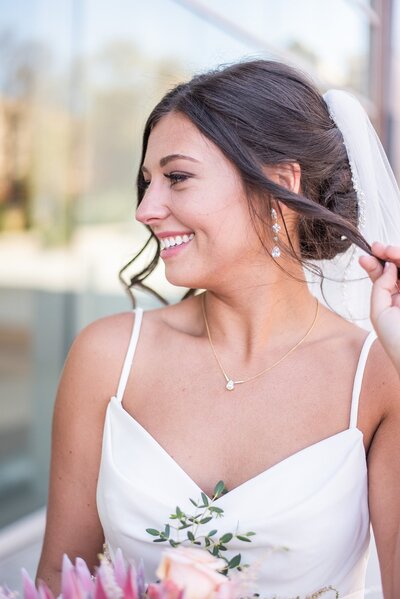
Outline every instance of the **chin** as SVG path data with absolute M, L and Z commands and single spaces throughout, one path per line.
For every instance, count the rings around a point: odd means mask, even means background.
M 166 280 L 172 285 L 177 287 L 198 289 L 203 289 L 202 284 L 204 284 L 204 281 L 197 277 L 196 278 L 193 276 L 194 272 L 185 272 L 181 267 L 180 269 L 176 268 L 175 272 L 172 271 L 175 269 L 165 268 L 165 274 Z
M 199 288 L 196 282 L 195 282 L 191 280 L 187 277 L 166 277 L 167 281 L 172 285 L 176 287 L 180 287 L 189 289 L 192 288 L 198 289 Z

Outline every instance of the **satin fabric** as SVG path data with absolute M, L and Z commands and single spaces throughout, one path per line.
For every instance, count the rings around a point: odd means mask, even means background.
M 341 598 L 350 595 L 355 599 L 364 597 L 365 572 L 369 553 L 370 528 L 368 504 L 367 469 L 362 433 L 357 427 L 358 403 L 363 373 L 369 349 L 375 337 L 371 332 L 365 340 L 358 364 L 354 384 L 349 428 L 322 440 L 297 452 L 220 497 L 214 504 L 224 509 L 224 517 L 204 526 L 204 532 L 217 527 L 219 533 L 236 531 L 255 531 L 252 542 L 230 541 L 226 558 L 241 553 L 243 562 L 251 565 L 257 591 L 264 597 L 303 597 L 330 585 L 338 590 Z M 195 508 L 188 499 L 200 499 L 201 489 L 179 465 L 141 425 L 123 408 L 122 400 L 140 331 L 142 310 L 138 307 L 130 344 L 123 368 L 116 396 L 111 398 L 106 411 L 101 462 L 97 490 L 97 508 L 111 556 L 120 548 L 128 560 L 137 564 L 143 557 L 147 582 L 156 580 L 155 571 L 167 544 L 153 542 L 154 538 L 146 532 L 146 528 L 161 529 L 177 506 L 191 515 Z

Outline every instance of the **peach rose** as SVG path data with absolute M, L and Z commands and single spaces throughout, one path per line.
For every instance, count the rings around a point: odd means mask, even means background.
M 222 559 L 217 558 L 213 556 L 206 550 L 179 546 L 165 552 L 157 569 L 156 574 L 160 580 L 164 581 L 168 580 L 173 582 L 184 590 L 184 595 L 185 599 L 215 599 L 219 594 L 226 599 L 233 599 L 234 595 L 233 591 L 234 584 L 225 576 L 219 572 L 226 567 L 226 562 Z

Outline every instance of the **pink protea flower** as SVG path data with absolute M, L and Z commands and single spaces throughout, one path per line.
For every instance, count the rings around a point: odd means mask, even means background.
M 126 565 L 122 552 L 118 550 L 113 564 L 103 557 L 98 568 L 96 568 L 96 577 L 92 576 L 84 560 L 78 557 L 73 564 L 65 554 L 63 557 L 61 580 L 61 594 L 59 599 L 143 599 L 145 588 L 143 570 L 143 566 L 139 566 L 138 573 L 132 565 Z M 51 591 L 45 583 L 39 582 L 38 589 L 24 569 L 22 573 L 23 581 L 23 599 L 55 599 Z M 5 588 L 0 587 L 0 599 L 17 599 L 18 595 Z
M 123 589 L 126 586 L 128 574 L 128 570 L 127 565 L 122 553 L 121 549 L 118 548 L 115 555 L 115 559 L 113 561 L 114 573 L 117 584 Z
M 22 569 L 23 591 L 23 595 L 24 599 L 54 599 L 53 594 L 45 583 L 39 582 L 38 588 L 36 588 L 34 583 L 25 569 Z M 4 598 L 0 592 L 0 599 L 14 599 L 18 597 L 18 593 L 13 593 L 5 597 Z
M 81 560 L 79 567 L 76 561 L 75 567 L 65 554 L 63 558 L 61 584 L 61 594 L 63 599 L 85 599 L 92 590 L 93 585 L 89 585 L 87 579 L 87 574 L 83 565 L 83 560 Z M 26 597 L 23 599 L 31 599 Z
M 100 567 L 96 570 L 95 592 L 94 599 L 123 599 L 124 595 L 123 589 L 118 584 L 116 580 L 113 565 L 107 559 L 101 559 Z M 131 598 L 129 599 L 137 599 L 135 597 Z
M 122 552 L 118 549 L 113 562 L 101 555 L 100 564 L 96 569 L 96 576 L 92 576 L 87 565 L 83 559 L 77 558 L 74 565 L 67 556 L 63 556 L 61 580 L 61 595 L 56 599 L 237 599 L 238 595 L 236 584 L 218 571 L 225 564 L 224 560 L 218 560 L 206 552 L 198 549 L 181 548 L 169 550 L 165 553 L 157 571 L 160 581 L 145 586 L 143 562 L 137 569 L 123 558 Z M 27 572 L 23 569 L 23 599 L 55 599 L 53 594 L 45 583 L 41 581 L 37 588 Z M 18 599 L 18 595 L 5 587 L 0 587 L 0 599 Z
M 75 568 L 76 574 L 80 582 L 82 587 L 86 594 L 93 593 L 94 582 L 91 574 L 88 567 L 87 567 L 86 563 L 82 558 L 78 557 L 75 562 Z

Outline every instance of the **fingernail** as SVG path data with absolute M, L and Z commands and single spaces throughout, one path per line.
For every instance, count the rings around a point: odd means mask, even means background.
M 388 262 L 385 262 L 384 271 L 387 271 L 388 270 L 390 266 L 390 262 L 386 261 Z

